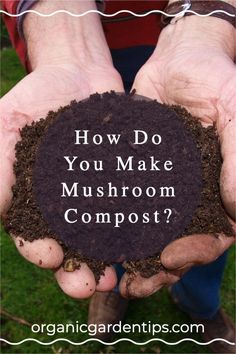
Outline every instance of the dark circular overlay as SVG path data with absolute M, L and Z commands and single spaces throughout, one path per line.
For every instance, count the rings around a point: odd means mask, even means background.
M 74 102 L 65 110 L 60 112 L 48 129 L 38 149 L 33 175 L 33 191 L 43 217 L 58 240 L 62 241 L 66 246 L 79 252 L 86 257 L 112 262 L 142 259 L 160 252 L 169 243 L 181 235 L 190 222 L 200 199 L 201 183 L 201 163 L 200 154 L 190 133 L 186 129 L 182 119 L 171 109 L 154 101 L 133 100 L 130 96 L 109 94 L 92 96 L 87 100 L 78 103 Z M 120 137 L 116 145 L 113 139 Z

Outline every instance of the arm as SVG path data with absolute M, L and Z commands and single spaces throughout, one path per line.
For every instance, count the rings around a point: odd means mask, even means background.
M 201 120 L 202 124 L 206 125 L 215 123 L 220 138 L 223 163 L 220 180 L 222 200 L 231 219 L 235 219 L 236 203 L 235 199 L 236 191 L 236 148 L 235 144 L 236 138 L 236 68 L 234 62 L 236 51 L 236 31 L 233 26 L 226 21 L 215 17 L 200 17 L 192 15 L 181 19 L 174 24 L 168 25 L 161 33 L 155 51 L 148 61 L 141 69 L 137 75 L 134 83 L 134 87 L 139 95 L 146 95 L 163 103 L 181 105 Z M 168 272 L 161 272 L 149 279 L 143 279 L 138 275 L 129 287 L 129 294 L 126 288 L 127 275 L 124 275 L 120 285 L 121 291 L 124 295 L 147 296 L 158 290 L 164 285 L 175 283 L 192 265 L 209 263 L 217 258 L 235 241 L 234 237 L 227 237 L 223 235 L 216 239 L 213 235 L 193 235 L 176 240 L 167 246 L 162 253 L 161 260 Z M 230 2 L 236 6 L 236 0 Z
M 52 63 L 57 64 L 64 63 L 68 61 L 77 65 L 87 68 L 88 64 L 95 66 L 99 64 L 105 68 L 112 67 L 112 62 L 109 49 L 106 42 L 99 16 L 93 13 L 82 17 L 75 17 L 65 14 L 57 14 L 49 18 L 45 18 L 32 14 L 28 14 L 25 19 L 23 26 L 24 33 L 27 44 L 29 58 L 33 71 L 37 66 L 47 65 Z M 50 1 L 44 0 L 38 2 L 34 5 L 33 9 L 43 14 L 48 14 L 60 9 L 68 11 L 75 14 L 81 14 L 87 11 L 96 9 L 95 1 L 78 1 L 74 0 L 70 1 L 63 0 L 57 1 Z

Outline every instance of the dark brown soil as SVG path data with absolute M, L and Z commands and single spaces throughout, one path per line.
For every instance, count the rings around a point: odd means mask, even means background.
M 86 258 L 106 261 L 110 263 L 144 259 L 162 251 L 167 244 L 183 233 L 185 228 L 191 221 L 192 216 L 199 203 L 202 183 L 200 154 L 192 137 L 185 128 L 183 122 L 173 110 L 156 102 L 134 100 L 128 96 L 123 95 L 117 96 L 106 94 L 102 98 L 98 95 L 79 103 L 72 103 L 69 109 L 59 113 L 53 123 L 47 130 L 38 148 L 33 170 L 33 193 L 44 220 L 53 234 L 70 249 L 76 250 Z M 135 144 L 134 129 L 144 130 L 150 136 L 159 133 L 162 138 L 161 144 L 155 145 L 149 140 L 144 144 Z M 124 198 L 121 191 L 123 187 L 140 188 L 143 192 L 153 185 L 157 194 L 150 198 L 144 193 L 137 198 L 129 191 Z M 172 159 L 174 170 L 170 173 L 159 166 L 159 170 L 153 171 L 149 160 L 153 157 L 159 163 Z M 117 155 L 125 161 L 129 157 L 133 158 L 134 169 L 117 171 Z M 75 196 L 62 197 L 61 181 L 70 187 L 76 182 L 79 186 Z M 78 128 L 81 134 L 84 129 L 89 130 L 89 144 L 75 144 L 75 132 Z M 160 189 L 163 185 L 174 186 L 177 198 L 160 197 Z M 64 221 L 64 211 L 73 208 L 77 213 L 73 225 Z M 63 155 L 77 158 L 73 171 L 69 171 Z M 110 223 L 97 222 L 96 212 L 110 214 Z M 118 144 L 110 144 L 105 136 L 115 133 L 121 135 Z M 126 217 L 122 224 L 116 227 L 115 215 L 121 212 L 125 213 Z M 90 141 L 92 136 L 103 136 L 103 142 L 98 145 Z M 166 223 L 165 208 L 171 208 L 171 222 Z M 138 215 L 139 220 L 133 224 L 126 216 L 134 214 Z M 84 223 L 81 216 L 90 212 L 91 218 L 90 223 Z M 101 161 L 104 169 L 98 170 L 93 168 L 94 161 Z M 83 161 L 92 165 L 86 172 L 79 167 Z M 135 166 L 140 161 L 145 161 L 145 169 L 138 170 Z M 97 196 L 96 190 L 102 186 L 104 193 L 103 197 Z M 116 195 L 109 192 L 109 182 L 117 191 Z M 143 222 L 142 216 L 146 212 L 150 217 L 148 222 Z M 85 194 L 83 187 L 89 187 L 93 191 Z M 42 234 L 42 228 L 34 228 L 35 233 Z M 160 215 L 156 223 L 155 214 L 156 210 Z
M 61 108 L 58 112 L 49 112 L 47 117 L 29 126 L 25 126 L 21 132 L 21 141 L 16 144 L 16 161 L 14 165 L 14 170 L 16 177 L 16 183 L 13 187 L 13 201 L 4 224 L 7 231 L 15 236 L 20 235 L 26 240 L 32 241 L 36 238 L 50 237 L 57 238 L 52 232 L 42 217 L 41 213 L 32 193 L 32 187 L 33 171 L 36 153 L 42 138 L 50 125 L 56 118 L 59 112 L 64 112 L 71 107 L 69 106 Z M 214 234 L 223 233 L 229 236 L 233 236 L 233 231 L 223 207 L 220 195 L 219 185 L 220 171 L 222 163 L 218 138 L 214 126 L 203 128 L 197 119 L 193 117 L 185 110 L 179 107 L 171 107 L 183 121 L 186 128 L 192 135 L 201 155 L 202 175 L 203 184 L 201 193 L 199 206 L 197 207 L 190 223 L 179 237 L 196 233 L 210 233 Z M 96 260 L 92 260 L 80 255 L 75 250 L 68 250 L 64 244 L 60 241 L 65 251 L 64 267 L 68 272 L 80 267 L 80 261 L 86 261 L 94 273 L 97 281 L 98 281 L 107 263 Z M 149 257 L 143 260 L 125 262 L 124 265 L 128 272 L 134 272 L 138 271 L 145 277 L 149 277 L 159 271 L 161 267 L 159 253 L 155 256 Z M 103 97 L 109 104 L 112 100 L 114 106 L 119 96 L 112 93 Z M 127 105 L 134 104 L 131 97 L 127 98 Z

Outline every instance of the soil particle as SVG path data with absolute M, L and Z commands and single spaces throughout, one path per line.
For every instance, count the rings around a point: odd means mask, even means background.
M 19 242 L 19 246 L 22 247 L 24 246 L 24 243 L 21 239 Z

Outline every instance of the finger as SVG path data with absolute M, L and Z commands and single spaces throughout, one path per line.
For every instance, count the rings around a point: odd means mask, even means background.
M 158 78 L 158 73 L 154 73 L 155 70 L 156 72 L 156 66 L 151 64 L 152 63 L 146 63 L 144 67 L 139 70 L 135 78 L 131 91 L 135 89 L 135 94 L 150 98 L 151 99 L 156 99 L 158 102 L 163 103 L 163 99 L 161 97 L 161 93 L 163 90 L 161 86 L 156 78 Z
M 102 291 L 100 292 L 108 291 L 112 290 L 116 285 L 117 281 L 117 278 L 116 273 L 113 267 L 106 267 L 105 272 L 104 270 L 104 275 L 101 275 L 98 285 L 96 287 L 96 291 Z
M 143 278 L 139 273 L 131 274 L 125 273 L 122 278 L 120 284 L 119 288 L 122 296 L 128 298 L 141 298 L 146 297 L 151 295 L 162 288 L 163 286 L 172 284 L 178 281 L 179 277 L 173 274 L 164 271 L 160 271 L 159 273 L 149 278 Z
M 6 155 L 6 158 L 1 158 L 0 175 L 0 215 L 4 218 L 6 215 L 6 213 L 10 206 L 12 197 L 12 185 L 13 185 L 15 181 L 15 177 L 13 173 L 13 160 L 8 159 Z
M 170 243 L 163 251 L 160 258 L 163 266 L 169 270 L 181 269 L 190 267 L 194 265 L 210 263 L 216 259 L 235 242 L 235 237 L 228 237 L 221 234 L 216 236 L 211 234 L 203 234 L 201 235 L 193 235 L 184 237 L 176 240 Z
M 6 143 L 5 141 L 5 145 L 8 145 L 3 147 L 4 141 L 3 137 L 2 136 L 3 132 L 0 132 L 0 149 L 2 153 L 1 155 L 0 174 L 0 215 L 4 217 L 7 210 L 8 210 L 12 196 L 12 192 L 11 188 L 15 181 L 15 177 L 13 172 L 14 154 L 15 153 L 11 153 L 12 149 L 12 146 L 14 146 L 16 142 L 15 138 L 11 135 Z
M 48 238 L 35 240 L 32 242 L 26 241 L 21 237 L 13 237 L 16 246 L 20 254 L 30 262 L 35 264 L 42 268 L 46 268 L 51 269 L 59 267 L 62 263 L 64 256 L 63 251 L 60 245 L 54 239 Z
M 92 272 L 89 268 L 85 263 L 81 263 L 80 269 L 77 269 L 72 272 L 66 272 L 61 266 L 55 273 L 55 277 L 60 287 L 63 291 L 65 293 L 69 296 L 73 298 L 82 299 L 88 298 L 88 297 L 92 296 L 96 288 L 96 284 L 94 276 Z
M 223 162 L 221 173 L 220 184 L 221 193 L 224 205 L 228 213 L 234 221 L 236 218 L 236 143 L 235 145 L 236 137 L 236 118 L 235 101 L 236 97 L 231 101 L 227 102 L 227 110 L 222 113 L 224 118 L 225 126 L 219 131 L 221 146 L 221 150 Z M 232 90 L 230 92 L 234 93 L 235 90 L 232 86 Z M 231 111 L 231 114 L 227 113 Z
M 168 273 L 173 274 L 179 277 L 180 278 L 187 272 L 191 269 L 191 266 L 186 266 L 186 267 L 178 269 L 173 270 L 169 270 L 168 268 Z
M 16 111 L 12 109 L 12 101 L 8 100 L 6 96 L 0 100 L 0 105 L 1 116 L 0 123 L 0 149 L 1 153 L 0 176 L 0 214 L 4 216 L 4 214 L 9 207 L 12 194 L 11 188 L 15 181 L 15 177 L 13 171 L 13 164 L 15 160 L 15 144 L 19 141 L 20 137 L 20 128 L 29 122 L 30 117 L 20 112 Z
M 222 198 L 224 205 L 228 213 L 233 220 L 236 220 L 236 150 L 235 153 L 225 156 L 221 170 L 220 187 Z M 236 138 L 236 133 L 235 135 L 235 140 Z

